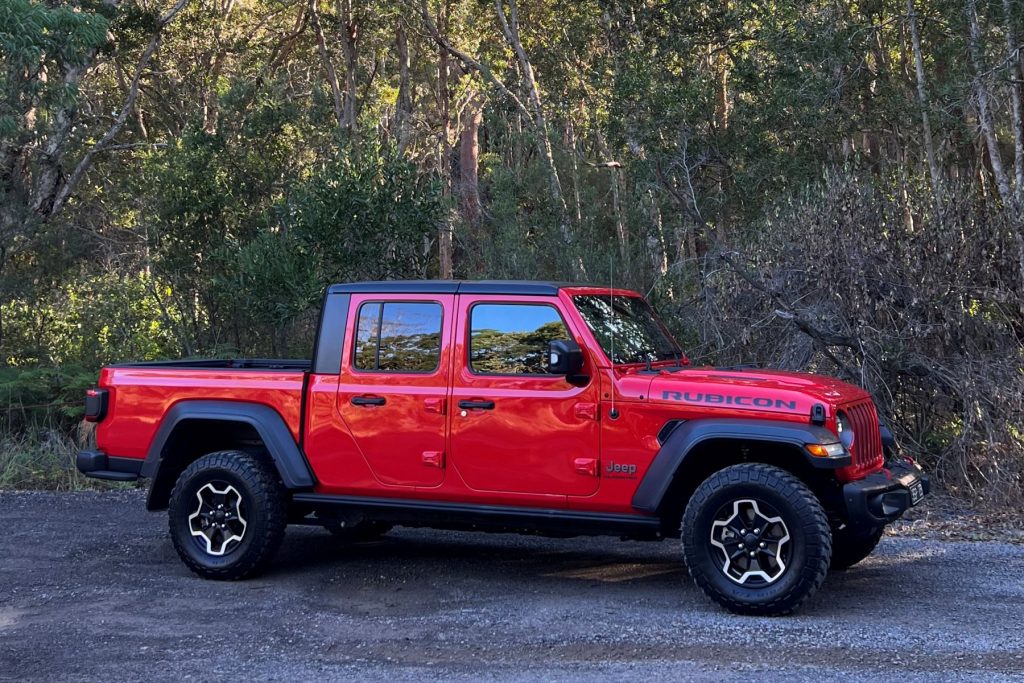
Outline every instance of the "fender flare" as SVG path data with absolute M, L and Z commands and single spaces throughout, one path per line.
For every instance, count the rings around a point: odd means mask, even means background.
M 632 508 L 647 513 L 656 513 L 675 478 L 697 446 L 708 441 L 721 439 L 777 443 L 793 447 L 799 450 L 811 466 L 817 469 L 837 469 L 853 464 L 850 454 L 836 458 L 824 458 L 812 456 L 804 447 L 808 444 L 837 442 L 837 437 L 830 430 L 818 425 L 750 419 L 724 419 L 701 419 L 682 422 L 669 433 L 637 488 L 632 501 Z
M 186 400 L 176 404 L 167 411 L 150 446 L 147 456 L 142 466 L 141 475 L 155 480 L 163 463 L 165 447 L 178 425 L 187 420 L 211 420 L 248 424 L 256 430 L 267 449 L 285 486 L 289 489 L 308 489 L 314 486 L 315 480 L 307 461 L 280 414 L 272 408 L 261 404 L 227 401 L 199 400 Z

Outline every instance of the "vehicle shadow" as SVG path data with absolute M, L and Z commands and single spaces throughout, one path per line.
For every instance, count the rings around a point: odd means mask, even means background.
M 452 579 L 481 577 L 498 582 L 507 579 L 543 578 L 618 583 L 647 580 L 658 577 L 661 582 L 674 583 L 686 575 L 677 541 L 670 539 L 660 543 L 620 541 L 612 538 L 551 538 L 502 534 L 424 530 L 399 528 L 375 541 L 359 543 L 346 543 L 317 528 L 290 528 L 272 571 L 282 574 L 329 570 L 391 572 L 396 574 L 411 573 L 433 568 L 458 569 Z
M 267 576 L 268 580 L 300 581 L 334 594 L 336 606 L 354 600 L 374 601 L 369 594 L 408 590 L 406 599 L 388 601 L 391 611 L 425 601 L 440 604 L 456 595 L 486 595 L 488 599 L 503 598 L 513 600 L 525 595 L 560 599 L 592 595 L 586 588 L 600 588 L 600 596 L 628 602 L 639 600 L 659 602 L 666 607 L 719 611 L 689 580 L 676 539 L 655 543 L 622 541 L 612 538 L 553 539 L 519 535 L 398 529 L 377 541 L 349 545 L 316 528 L 290 528 L 280 553 Z M 906 590 L 904 579 L 933 571 L 937 557 L 904 554 L 889 548 L 849 570 L 829 574 L 820 592 L 799 611 L 803 617 L 834 618 L 838 613 L 849 615 L 893 608 L 905 602 L 910 610 L 923 596 Z M 433 596 L 415 598 L 413 594 L 422 589 Z

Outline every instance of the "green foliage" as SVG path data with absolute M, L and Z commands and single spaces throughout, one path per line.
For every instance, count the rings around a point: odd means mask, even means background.
M 189 3 L 161 32 L 158 50 L 139 75 L 140 93 L 110 147 L 91 156 L 92 165 L 60 213 L 49 215 L 56 194 L 123 107 L 135 66 L 171 3 L 0 0 L 0 347 L 9 429 L 71 428 L 82 388 L 103 362 L 222 354 L 307 356 L 323 286 L 335 280 L 438 277 L 450 255 L 455 277 L 582 279 L 648 291 L 692 357 L 709 362 L 767 361 L 784 367 L 819 367 L 902 398 L 886 409 L 913 422 L 918 452 L 960 453 L 944 471 L 970 482 L 1014 469 L 1010 419 L 986 405 L 982 396 L 917 385 L 900 367 L 955 367 L 956 348 L 976 347 L 999 392 L 1019 381 L 993 358 L 1020 358 L 1022 273 L 1018 210 L 994 188 L 991 153 L 979 134 L 979 84 L 988 88 L 996 144 L 1013 176 L 1014 88 L 1021 78 L 1006 39 L 1024 36 L 1020 3 L 978 3 L 981 69 L 970 60 L 964 3 L 918 0 L 926 101 L 920 102 L 904 0 L 690 3 L 659 0 L 524 0 L 518 4 L 520 47 L 503 34 L 492 2 L 428 1 L 442 38 L 481 65 L 444 53 L 419 13 L 393 1 L 317 4 L 326 39 L 322 53 L 304 2 Z M 774 311 L 791 308 L 857 337 L 856 350 L 825 344 Z M 928 112 L 947 200 L 941 217 L 925 164 L 923 114 Z M 537 367 L 539 349 L 495 332 L 486 340 L 519 367 Z M 877 280 L 903 282 L 897 299 L 857 275 L 866 261 Z M 723 256 L 739 254 L 763 280 L 739 278 Z M 469 122 L 482 103 L 476 162 Z M 329 71 L 354 122 L 338 115 Z M 396 339 L 411 351 L 432 339 Z M 994 442 L 970 451 L 967 435 Z M 834 259 L 856 246 L 859 260 Z
M 24 126 L 26 112 L 39 103 L 55 105 L 75 96 L 76 92 L 68 92 L 37 76 L 42 69 L 59 70 L 67 66 L 76 66 L 85 62 L 92 51 L 106 43 L 108 20 L 100 14 L 90 11 L 80 11 L 70 6 L 55 6 L 35 0 L 5 0 L 0 5 L 0 73 L 0 141 L 35 132 Z
M 425 277 L 432 254 L 426 243 L 436 234 L 443 210 L 435 183 L 421 181 L 414 165 L 395 156 L 393 151 L 373 149 L 356 152 L 346 149 L 333 159 L 314 169 L 310 178 L 296 188 L 283 208 L 282 222 L 307 246 L 310 256 L 318 265 L 316 275 L 323 281 L 340 281 L 352 279 L 392 279 L 400 277 Z
M 97 367 L 102 364 L 127 359 L 152 359 L 174 354 L 178 343 L 173 330 L 180 320 L 164 301 L 171 291 L 147 274 L 123 275 L 114 272 L 74 279 L 45 299 L 11 301 L 0 307 L 5 326 L 2 348 L 8 366 L 44 365 Z
M 180 317 L 168 306 L 169 290 L 146 274 L 126 275 L 111 272 L 100 275 L 80 277 L 55 290 L 46 298 L 12 300 L 0 306 L 0 317 L 5 325 L 1 345 L 5 366 L 0 368 L 0 422 L 11 428 L 49 420 L 66 427 L 81 418 L 84 390 L 95 385 L 99 365 L 126 360 L 149 360 L 178 355 L 180 346 L 174 329 L 180 325 Z
M 538 161 L 516 169 L 500 164 L 497 159 L 484 157 L 481 161 L 481 175 L 490 193 L 488 225 L 482 230 L 465 232 L 459 235 L 466 258 L 460 269 L 460 276 L 516 279 L 571 278 L 572 253 L 568 252 L 559 233 L 559 214 L 544 190 L 545 172 Z
M 287 178 L 281 170 L 301 161 L 288 153 L 296 143 L 293 126 L 268 113 L 261 121 L 246 123 L 253 142 L 258 132 L 264 133 L 258 148 L 227 142 L 225 136 L 193 131 L 175 145 L 152 155 L 148 161 L 149 177 L 145 190 L 155 198 L 151 243 L 154 268 L 174 290 L 172 298 L 186 314 L 187 353 L 206 353 L 225 342 L 236 350 L 251 353 L 308 353 L 308 325 L 292 328 L 314 314 L 325 283 L 346 280 L 425 276 L 431 259 L 430 242 L 441 219 L 442 205 L 435 182 L 419 177 L 415 166 L 384 147 L 340 148 L 324 160 L 304 165 L 300 172 Z M 230 325 L 227 332 L 208 334 L 204 315 L 211 313 Z

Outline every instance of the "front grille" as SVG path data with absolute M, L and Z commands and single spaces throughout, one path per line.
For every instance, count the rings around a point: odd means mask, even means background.
M 841 410 L 848 416 L 855 435 L 852 451 L 853 465 L 859 473 L 866 473 L 876 469 L 883 463 L 883 450 L 877 412 L 871 399 L 842 407 Z

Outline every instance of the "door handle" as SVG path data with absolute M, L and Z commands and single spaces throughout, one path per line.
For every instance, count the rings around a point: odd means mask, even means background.
M 461 400 L 457 403 L 460 409 L 472 409 L 493 410 L 495 405 L 493 400 Z
M 378 406 L 385 405 L 386 401 L 385 397 L 356 396 L 351 399 L 351 405 L 362 406 Z

